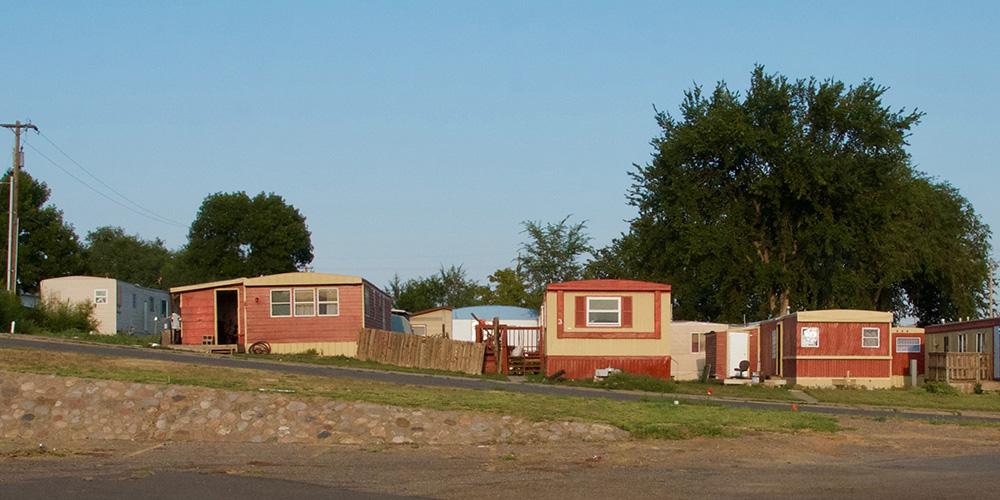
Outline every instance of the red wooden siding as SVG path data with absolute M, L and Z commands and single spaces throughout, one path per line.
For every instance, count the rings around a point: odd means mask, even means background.
M 182 334 L 181 343 L 189 345 L 202 345 L 203 336 L 211 336 L 214 344 L 216 326 L 215 305 L 215 289 L 207 289 L 188 292 L 182 294 L 180 311 L 182 326 Z
M 659 378 L 670 378 L 670 356 L 650 356 L 646 357 L 622 356 L 548 356 L 546 360 L 546 375 L 551 375 L 560 370 L 564 370 L 566 379 L 582 379 L 594 377 L 596 370 L 611 367 L 633 374 L 647 375 Z
M 889 336 L 890 323 L 818 323 L 796 322 L 794 334 L 794 349 L 785 354 L 792 353 L 803 356 L 886 356 L 890 355 Z M 801 347 L 801 330 L 806 327 L 817 327 L 819 331 L 819 346 L 815 348 Z M 862 328 L 879 328 L 879 347 L 875 348 L 862 347 Z
M 811 359 L 797 359 L 796 364 L 796 377 L 846 378 L 849 372 L 851 378 L 889 378 L 891 360 L 887 359 L 882 360 L 864 359 L 821 359 L 817 360 Z
M 251 343 L 263 340 L 272 343 L 337 342 L 346 342 L 357 341 L 360 329 L 364 324 L 362 304 L 362 285 L 337 285 L 335 286 L 257 287 L 246 288 L 246 305 L 247 341 Z M 339 316 L 271 317 L 270 294 L 271 289 L 292 290 L 306 288 L 339 288 Z

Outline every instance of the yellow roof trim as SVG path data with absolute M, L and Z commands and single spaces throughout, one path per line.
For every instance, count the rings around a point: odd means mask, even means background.
M 890 312 L 863 310 L 835 309 L 833 310 L 807 311 L 802 311 L 795 313 L 798 321 L 803 322 L 848 323 L 891 323 L 894 315 Z
M 244 278 L 237 278 L 234 279 L 210 282 L 184 286 L 174 287 L 169 288 L 170 293 L 179 293 L 197 290 L 222 287 L 224 286 L 239 285 L 246 279 Z
M 359 284 L 363 284 L 363 278 L 336 274 L 320 273 L 310 273 L 292 272 L 245 279 L 244 284 L 249 287 L 256 286 L 297 286 L 320 285 L 338 285 Z

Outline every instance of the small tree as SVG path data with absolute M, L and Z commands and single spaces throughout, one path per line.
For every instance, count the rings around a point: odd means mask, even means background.
M 521 262 L 529 297 L 528 307 L 538 308 L 541 304 L 545 288 L 548 284 L 576 280 L 583 278 L 584 265 L 579 258 L 585 254 L 592 254 L 593 250 L 589 243 L 591 239 L 586 233 L 586 221 L 575 224 L 568 224 L 569 215 L 557 224 L 548 223 L 543 226 L 540 222 L 523 221 L 524 233 L 528 235 L 528 241 L 522 243 L 523 256 Z

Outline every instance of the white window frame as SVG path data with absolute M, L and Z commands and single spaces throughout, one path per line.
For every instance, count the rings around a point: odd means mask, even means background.
M 622 311 L 621 297 L 586 297 L 586 314 L 588 327 L 621 327 Z M 605 300 L 615 301 L 616 306 L 614 310 L 610 309 L 596 309 L 592 308 L 592 301 Z M 593 321 L 591 318 L 591 312 L 600 314 L 615 313 L 617 317 L 616 321 L 612 322 L 608 321 Z
M 270 292 L 270 317 L 292 317 L 292 293 L 291 289 L 272 289 Z M 287 306 L 287 313 L 281 314 L 275 314 L 275 305 L 282 305 Z M 287 301 L 283 300 L 279 301 L 275 299 L 275 294 L 283 292 L 287 294 Z
M 968 352 L 967 347 L 968 347 L 967 338 L 967 334 L 962 333 L 958 335 L 958 343 L 957 352 L 963 353 Z
M 880 348 L 880 329 L 875 327 L 862 327 L 862 348 Z M 874 345 L 869 345 L 871 340 L 874 340 Z M 874 332 L 874 337 L 870 336 Z
M 108 289 L 94 289 L 94 304 L 108 304 Z
M 896 337 L 895 342 L 896 342 L 895 349 L 896 353 L 921 353 L 921 343 L 919 337 Z
M 317 288 L 316 293 L 316 301 L 317 305 L 316 312 L 317 316 L 339 316 L 339 288 L 331 287 L 326 287 L 322 288 Z M 322 300 L 320 294 L 325 291 L 327 292 L 327 300 Z M 329 300 L 329 292 L 332 292 L 335 297 L 333 300 Z M 331 313 L 329 311 L 330 306 L 334 306 L 335 312 Z M 326 312 L 323 312 L 324 306 L 326 306 Z
M 976 339 L 976 348 L 977 346 L 976 352 L 981 353 L 986 353 L 986 342 L 987 334 L 983 332 L 978 332 Z
M 819 327 L 801 327 L 800 344 L 801 348 L 819 348 L 819 334 L 820 332 Z
M 427 326 L 422 324 L 417 324 L 419 325 L 411 325 L 412 331 L 413 334 L 421 336 L 426 336 L 426 330 Z
M 293 290 L 292 296 L 293 300 L 293 315 L 296 317 L 312 317 L 316 315 L 316 290 L 312 288 L 298 288 Z M 308 293 L 309 295 L 308 300 L 303 299 L 299 300 L 300 293 L 303 294 Z M 300 306 L 304 309 L 308 309 L 308 312 L 303 311 L 302 313 L 299 312 Z

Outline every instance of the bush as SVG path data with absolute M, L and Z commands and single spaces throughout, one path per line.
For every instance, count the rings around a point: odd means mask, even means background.
M 959 393 L 958 389 L 951 385 L 945 382 L 935 381 L 924 382 L 922 387 L 926 392 L 931 394 L 954 395 L 958 395 Z
M 38 310 L 41 314 L 42 326 L 47 330 L 54 332 L 62 332 L 70 330 L 75 330 L 86 333 L 97 329 L 96 321 L 93 316 L 94 306 L 91 302 L 79 302 L 72 304 L 68 301 L 46 301 L 38 305 Z
M 0 331 L 10 331 L 11 323 L 14 322 L 14 331 L 22 333 L 36 333 L 38 330 L 39 319 L 40 315 L 36 310 L 23 306 L 18 296 L 7 291 L 0 291 Z
M 613 373 L 598 383 L 599 386 L 603 388 L 625 390 L 638 390 L 650 392 L 670 393 L 676 391 L 677 385 L 673 380 L 661 379 L 646 375 L 635 375 L 622 371 Z

